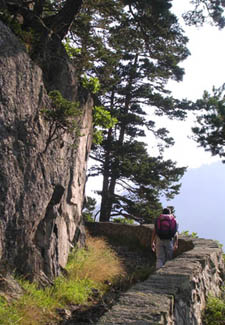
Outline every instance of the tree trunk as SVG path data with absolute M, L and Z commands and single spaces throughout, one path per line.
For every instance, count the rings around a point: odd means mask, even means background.
M 16 17 L 19 13 L 23 18 L 23 22 L 21 26 L 21 29 L 28 32 L 31 30 L 36 40 L 31 44 L 32 48 L 30 55 L 35 62 L 39 64 L 43 71 L 46 83 L 47 91 L 52 90 L 49 86 L 52 78 L 51 73 L 56 80 L 57 76 L 55 77 L 55 70 L 56 64 L 51 62 L 61 57 L 61 61 L 63 61 L 63 56 L 65 56 L 66 52 L 62 44 L 62 39 L 66 36 L 75 17 L 79 12 L 83 2 L 83 0 L 66 0 L 62 8 L 55 14 L 53 12 L 51 16 L 42 17 L 43 13 L 43 9 L 46 3 L 46 0 L 35 1 L 34 7 L 30 7 L 28 2 L 26 1 L 5 0 L 5 5 L 10 14 Z
M 106 152 L 104 165 L 103 170 L 103 178 L 102 197 L 101 202 L 100 217 L 99 221 L 102 222 L 106 222 L 110 220 L 110 214 L 111 210 L 109 208 L 109 199 L 110 201 L 109 195 L 110 197 L 109 188 L 109 184 L 110 172 L 109 174 L 110 166 L 110 161 L 111 145 L 113 140 L 112 133 L 112 129 L 109 129 L 108 134 L 107 141 L 107 145 L 105 150 Z M 115 95 L 114 97 L 114 91 L 112 91 L 111 98 L 111 107 L 113 107 Z
M 110 160 L 110 151 L 109 149 L 106 153 L 104 165 L 103 170 L 103 179 L 102 196 L 100 213 L 100 217 L 99 221 L 101 222 L 105 222 L 109 221 L 110 217 L 110 216 L 108 213 L 109 192 L 109 176 L 110 178 L 109 172 L 110 166 L 109 168 Z M 111 128 L 108 132 L 108 142 L 111 142 L 112 134 L 111 136 L 112 130 Z
M 112 140 L 113 140 L 112 135 L 112 130 L 109 137 L 108 135 L 108 143 L 106 155 L 108 160 L 108 161 L 107 165 L 105 162 L 104 167 L 104 171 L 103 176 L 104 174 L 103 187 L 100 217 L 100 221 L 109 221 L 111 216 L 115 194 L 116 183 L 119 177 L 117 171 L 113 171 L 113 167 L 111 165 L 111 174 L 109 174 L 109 159 Z M 128 90 L 125 100 L 124 110 L 126 114 L 129 112 L 129 108 L 132 97 L 131 96 L 131 92 L 133 80 L 133 76 L 131 75 L 129 80 L 128 83 Z M 123 144 L 126 130 L 126 126 L 124 123 L 121 127 L 119 137 L 118 146 L 121 146 Z M 113 107 L 114 101 L 115 95 L 114 97 L 114 92 L 112 92 L 111 101 L 111 107 Z M 136 66 L 137 60 L 137 55 L 134 62 L 134 66 Z M 105 186 L 106 182 L 105 175 L 107 175 L 107 187 Z

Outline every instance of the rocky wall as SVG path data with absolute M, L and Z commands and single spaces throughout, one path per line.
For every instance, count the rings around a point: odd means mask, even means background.
M 84 96 L 79 93 L 75 68 L 66 57 L 63 47 L 60 53 L 54 53 L 54 65 L 57 60 L 62 63 L 55 70 L 50 89 L 58 89 L 66 99 L 80 102 L 81 115 L 78 120 L 81 137 L 71 133 L 55 133 L 56 138 L 47 145 L 50 132 L 50 123 L 46 121 L 42 113 L 43 108 L 52 109 L 43 78 L 43 71 L 29 57 L 24 46 L 6 26 L 0 22 L 0 162 L 1 166 L 0 173 L 0 253 L 1 263 L 5 263 L 13 269 L 31 278 L 36 278 L 46 282 L 59 274 L 61 268 L 65 266 L 70 248 L 75 244 L 84 244 L 85 234 L 81 214 L 86 178 L 86 166 L 92 138 L 92 100 L 88 94 Z M 54 86 L 54 77 L 56 81 Z
M 105 314 L 101 318 L 97 324 L 128 324 L 143 325 L 147 324 L 182 325 L 202 325 L 202 321 L 201 316 L 206 304 L 206 300 L 209 294 L 219 296 L 224 273 L 224 263 L 221 249 L 216 241 L 186 236 L 180 236 L 179 243 L 179 251 L 176 257 L 172 260 L 167 262 L 164 266 L 149 277 L 146 281 L 136 284 L 126 292 L 122 294 L 118 302 Z M 142 243 L 149 245 L 149 240 L 143 239 L 151 237 L 153 226 L 134 226 L 105 223 L 96 223 L 91 226 L 89 222 L 86 227 L 92 235 L 103 235 L 108 238 L 117 232 L 118 237 L 128 235 L 134 238 L 139 238 Z

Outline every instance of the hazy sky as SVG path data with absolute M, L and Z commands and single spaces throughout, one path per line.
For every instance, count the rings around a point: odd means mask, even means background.
M 187 47 L 190 51 L 191 55 L 179 65 L 185 68 L 185 74 L 182 82 L 178 83 L 173 81 L 169 81 L 169 88 L 174 96 L 178 98 L 186 98 L 194 100 L 202 97 L 203 91 L 207 89 L 210 93 L 213 86 L 220 87 L 225 81 L 225 66 L 224 62 L 225 52 L 225 30 L 222 31 L 215 27 L 207 25 L 200 28 L 185 26 L 181 18 L 179 23 L 181 23 L 189 40 Z M 201 148 L 199 148 L 195 142 L 187 137 L 192 135 L 191 128 L 194 119 L 190 117 L 186 122 L 172 121 L 166 121 L 166 125 L 170 130 L 172 135 L 175 139 L 176 143 L 172 148 L 166 151 L 165 157 L 178 161 L 179 165 L 189 166 L 191 168 L 199 167 L 203 164 L 212 163 L 219 160 L 219 157 L 211 157 L 211 153 L 207 153 Z M 183 12 L 189 2 L 188 0 L 174 0 L 173 3 L 175 12 L 179 14 Z M 162 127 L 164 122 L 161 120 Z

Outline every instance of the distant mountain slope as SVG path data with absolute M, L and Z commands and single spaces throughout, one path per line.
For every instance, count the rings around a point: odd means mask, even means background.
M 179 231 L 189 230 L 189 232 L 197 232 L 200 238 L 201 237 L 219 240 L 223 244 L 225 250 L 225 165 L 220 162 L 217 162 L 209 165 L 203 165 L 202 167 L 194 169 L 188 169 L 188 170 L 182 179 L 182 185 L 180 193 L 175 199 L 162 204 L 174 205 L 179 224 Z

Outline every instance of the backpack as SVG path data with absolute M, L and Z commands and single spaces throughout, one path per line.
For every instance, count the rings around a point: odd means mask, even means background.
M 157 218 L 155 223 L 156 233 L 160 239 L 172 239 L 176 233 L 177 231 L 177 223 L 173 215 L 163 214 L 162 214 Z

